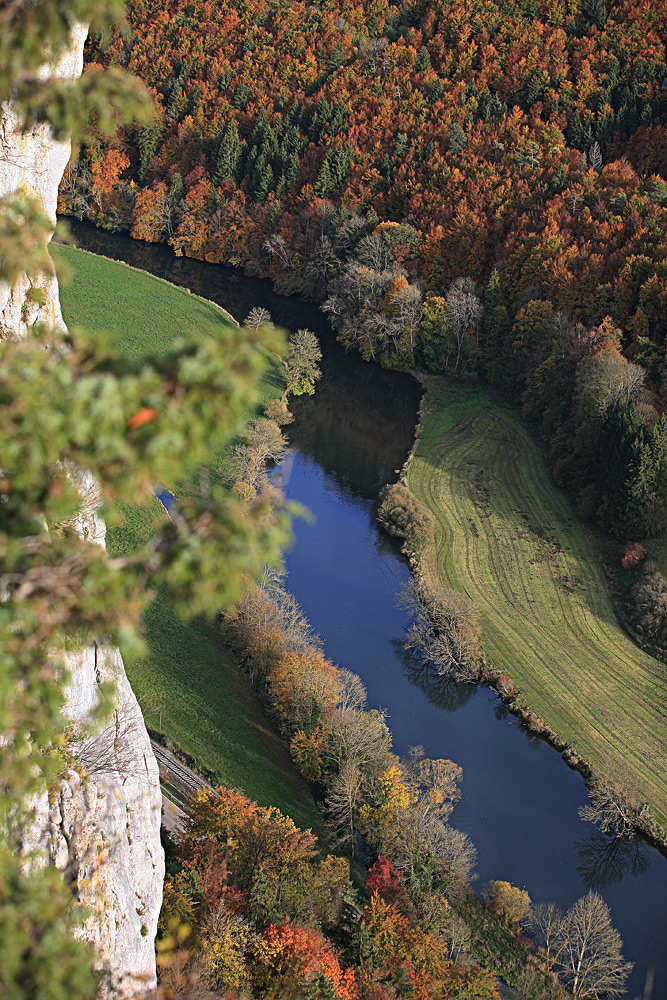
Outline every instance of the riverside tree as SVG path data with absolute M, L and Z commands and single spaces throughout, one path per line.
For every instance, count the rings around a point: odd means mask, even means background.
M 287 380 L 287 392 L 295 395 L 314 394 L 315 382 L 321 378 L 321 371 L 319 365 L 322 355 L 317 337 L 310 331 L 306 329 L 300 329 L 290 336 L 290 347 L 284 362 Z
M 264 362 L 236 330 L 221 328 L 219 341 L 182 340 L 159 363 L 134 365 L 118 359 L 108 345 L 83 334 L 34 326 L 23 340 L 13 340 L 9 329 L 0 348 L 0 452 L 2 456 L 0 519 L 0 737 L 3 747 L 0 763 L 0 921 L 3 943 L 0 964 L 0 993 L 15 1000 L 37 996 L 46 1000 L 93 998 L 98 990 L 90 950 L 71 935 L 78 916 L 63 874 L 21 855 L 33 817 L 34 797 L 53 785 L 70 757 L 62 711 L 67 677 L 65 655 L 91 644 L 101 636 L 132 654 L 141 648 L 139 621 L 152 584 L 164 586 L 180 612 L 212 614 L 239 594 L 241 574 L 252 577 L 263 563 L 277 556 L 283 515 L 261 502 L 249 510 L 237 497 L 213 490 L 205 500 L 181 503 L 183 518 L 161 527 L 144 551 L 131 558 L 111 560 L 76 527 L 82 506 L 100 504 L 109 517 L 117 497 L 131 502 L 146 498 L 152 482 L 174 480 L 202 461 L 212 446 L 225 446 L 258 398 L 257 383 Z M 72 81 L 54 78 L 42 67 L 56 65 L 71 46 L 73 26 L 81 21 L 96 30 L 123 18 L 122 4 L 111 0 L 37 0 L 6 5 L 0 13 L 0 99 L 12 102 L 24 131 L 44 122 L 56 138 L 85 138 L 89 114 L 102 132 L 121 120 L 146 116 L 141 86 L 117 69 Z M 46 249 L 52 226 L 37 200 L 20 195 L 5 197 L 0 205 L 0 281 L 11 286 L 26 273 L 34 286 L 53 269 Z M 82 498 L 81 483 L 89 483 L 88 496 Z
M 623 996 L 629 974 L 634 965 L 625 961 L 622 952 L 622 941 L 617 930 L 613 927 L 609 908 L 599 894 L 590 890 L 587 895 L 577 900 L 567 912 L 563 913 L 553 904 L 537 904 L 531 919 L 539 941 L 545 947 L 549 969 L 553 969 L 576 1000 L 599 1000 Z

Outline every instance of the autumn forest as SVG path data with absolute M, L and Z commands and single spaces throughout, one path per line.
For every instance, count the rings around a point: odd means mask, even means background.
M 386 367 L 447 376 L 473 394 L 480 388 L 515 406 L 541 443 L 553 482 L 564 490 L 579 518 L 613 539 L 625 570 L 634 571 L 667 524 L 667 0 L 320 0 L 127 0 L 127 25 L 87 39 L 85 75 L 119 66 L 145 81 L 153 102 L 152 117 L 107 134 L 98 128 L 75 150 L 60 187 L 59 212 L 152 243 L 166 243 L 178 255 L 231 266 L 322 308 L 344 347 Z M 296 768 L 316 792 L 353 864 L 318 852 L 316 838 L 273 808 L 263 809 L 231 789 L 200 793 L 169 867 L 161 931 L 166 940 L 180 922 L 195 928 L 201 982 L 209 988 L 268 996 L 385 1000 L 401 996 L 498 997 L 493 968 L 528 997 L 553 996 L 555 971 L 575 997 L 622 996 L 629 971 L 605 909 L 596 918 L 609 936 L 615 979 L 586 992 L 563 958 L 578 920 L 603 903 L 591 892 L 564 914 L 544 906 L 533 914 L 534 935 L 545 943 L 546 966 L 526 959 L 521 938 L 531 900 L 507 882 L 488 883 L 484 907 L 467 886 L 476 854 L 470 842 L 446 823 L 459 794 L 460 768 L 448 760 L 395 756 L 384 713 L 368 710 L 360 679 L 329 661 L 282 585 L 260 586 L 222 619 L 226 638 L 280 729 Z M 656 562 L 635 573 L 626 626 L 665 658 L 667 584 Z M 428 535 L 433 521 L 410 497 L 407 477 L 386 492 L 379 516 L 404 540 Z M 279 446 L 261 455 L 262 489 L 240 472 L 234 488 L 250 502 L 266 487 L 266 461 L 284 455 L 285 395 L 265 410 Z M 472 614 L 474 646 L 472 678 L 489 677 Z M 319 378 L 317 341 L 307 329 L 298 331 L 317 355 L 307 393 Z M 494 686 L 509 701 L 514 682 L 503 672 Z M 466 948 L 482 964 L 458 967 Z M 371 896 L 359 909 L 355 878 Z
M 60 210 L 144 240 L 169 242 L 177 254 L 230 264 L 323 303 L 344 343 L 385 364 L 411 364 L 435 371 L 476 372 L 522 402 L 524 415 L 536 423 L 548 448 L 553 476 L 572 495 L 580 515 L 619 537 L 652 535 L 667 525 L 667 426 L 664 419 L 667 294 L 667 187 L 664 176 L 667 135 L 667 78 L 664 1 L 607 5 L 600 0 L 546 0 L 450 2 L 279 3 L 129 0 L 129 32 L 89 40 L 87 73 L 98 65 L 120 64 L 148 82 L 155 104 L 155 120 L 87 145 L 68 169 L 61 188 Z

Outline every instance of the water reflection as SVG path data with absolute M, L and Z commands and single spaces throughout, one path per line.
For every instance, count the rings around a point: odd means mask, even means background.
M 432 663 L 425 662 L 423 658 L 404 649 L 400 639 L 392 639 L 390 644 L 394 647 L 396 657 L 403 665 L 405 675 L 409 682 L 423 692 L 434 707 L 453 713 L 464 707 L 474 696 L 477 689 L 475 685 L 456 681 L 439 673 Z
M 579 860 L 577 870 L 585 887 L 594 890 L 602 889 L 621 881 L 627 874 L 636 878 L 642 875 L 649 869 L 651 861 L 646 845 L 639 838 L 619 837 L 603 833 L 596 829 L 591 829 L 584 838 L 576 843 L 575 847 Z
M 403 462 L 413 434 L 415 402 L 418 392 L 416 384 L 403 375 L 398 389 L 394 379 L 389 380 L 386 373 L 369 365 L 347 364 L 348 359 L 323 337 L 324 353 L 322 365 L 323 375 L 315 397 L 302 398 L 290 404 L 295 418 L 288 430 L 290 440 L 296 443 L 303 453 L 315 459 L 324 471 L 343 487 L 367 499 L 374 499 L 382 485 L 396 479 L 396 473 Z
M 405 622 L 394 604 L 394 595 L 407 578 L 407 566 L 397 558 L 397 545 L 378 530 L 374 517 L 376 492 L 400 467 L 411 444 L 418 389 L 414 380 L 364 364 L 357 356 L 345 356 L 327 333 L 327 323 L 311 305 L 273 295 L 266 283 L 242 278 L 226 269 L 191 261 L 177 261 L 167 249 L 142 245 L 118 235 L 99 232 L 87 226 L 81 229 L 99 241 L 90 248 L 157 272 L 216 301 L 241 319 L 256 304 L 269 308 L 276 322 L 292 330 L 307 326 L 323 338 L 325 378 L 314 397 L 295 401 L 291 440 L 296 449 L 288 493 L 313 511 L 317 523 L 295 522 L 296 547 L 286 556 L 290 588 L 298 597 L 334 660 L 359 673 L 368 688 L 371 705 L 388 708 L 397 753 L 405 753 L 410 745 L 423 744 L 429 756 L 455 759 L 464 769 L 463 798 L 455 813 L 455 825 L 469 835 L 478 847 L 480 884 L 491 878 L 506 879 L 527 889 L 534 901 L 552 899 L 565 910 L 592 885 L 602 890 L 625 944 L 624 954 L 637 964 L 630 980 L 631 998 L 643 991 L 647 1000 L 655 977 L 652 1000 L 667 1000 L 667 865 L 657 852 L 640 843 L 611 843 L 579 820 L 578 810 L 585 800 L 584 783 L 541 738 L 528 733 L 514 718 L 496 726 L 493 718 L 506 719 L 506 709 L 490 691 L 448 684 L 405 655 L 400 637 Z

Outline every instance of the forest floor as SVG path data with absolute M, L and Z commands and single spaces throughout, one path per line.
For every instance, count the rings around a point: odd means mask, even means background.
M 303 829 L 310 828 L 322 839 L 326 839 L 324 823 L 315 806 L 309 787 L 296 771 L 274 725 L 263 710 L 229 648 L 222 642 L 216 622 L 179 620 L 159 591 L 144 614 L 144 633 L 149 652 L 142 660 L 126 663 L 127 674 L 144 711 L 147 724 L 157 731 L 161 717 L 161 732 L 196 762 L 210 780 L 234 787 L 263 806 L 275 805 Z M 60 288 L 63 316 L 70 329 L 80 327 L 94 333 L 109 334 L 112 346 L 132 360 L 165 351 L 175 337 L 194 332 L 215 337 L 222 323 L 230 322 L 223 310 L 191 293 L 132 268 L 70 247 L 52 247 L 59 266 L 64 259 L 72 279 Z M 107 547 L 112 556 L 130 553 L 146 542 L 167 513 L 154 496 L 140 506 L 122 505 L 118 522 L 108 528 Z M 280 396 L 284 387 L 276 362 L 267 352 L 267 367 L 261 386 L 262 401 Z M 198 489 L 195 475 L 190 481 L 169 485 L 180 498 Z M 220 465 L 221 455 L 212 455 L 209 465 L 212 476 Z
M 484 390 L 433 378 L 423 402 L 421 430 L 408 471 L 409 489 L 433 513 L 437 527 L 421 554 L 421 576 L 432 595 L 447 587 L 466 594 L 480 612 L 483 646 L 489 665 L 509 675 L 516 685 L 519 704 L 525 704 L 585 761 L 607 775 L 628 772 L 651 806 L 651 815 L 663 829 L 667 829 L 667 666 L 638 647 L 617 622 L 595 535 L 578 522 L 565 496 L 552 485 L 541 447 L 515 413 Z

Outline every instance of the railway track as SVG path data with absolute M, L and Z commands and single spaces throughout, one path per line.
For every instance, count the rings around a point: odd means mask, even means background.
M 170 799 L 186 812 L 190 798 L 202 788 L 209 788 L 213 787 L 189 768 L 172 753 L 156 741 L 151 738 L 151 745 L 158 764 L 161 784 Z

